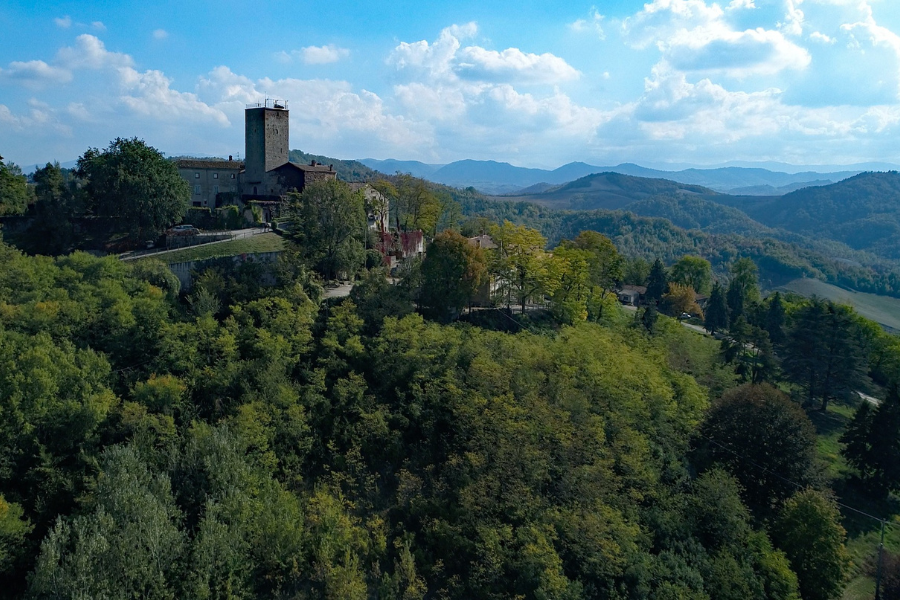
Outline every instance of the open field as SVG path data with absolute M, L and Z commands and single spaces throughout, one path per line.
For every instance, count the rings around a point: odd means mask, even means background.
M 862 316 L 892 329 L 900 331 L 900 299 L 861 292 L 847 290 L 815 279 L 804 278 L 793 280 L 778 289 L 790 291 L 809 297 L 814 295 L 838 303 L 850 305 Z
M 238 255 L 248 253 L 276 252 L 284 249 L 284 241 L 280 236 L 274 233 L 265 233 L 259 235 L 228 241 L 205 244 L 159 255 L 158 259 L 170 264 Z M 155 258 L 151 254 L 148 258 Z M 145 258 L 135 260 L 146 260 Z

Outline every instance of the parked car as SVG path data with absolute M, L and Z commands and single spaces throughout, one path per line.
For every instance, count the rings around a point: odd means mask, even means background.
M 187 224 L 177 225 L 173 227 L 166 232 L 169 235 L 185 236 L 194 235 L 198 235 L 200 232 L 195 226 Z

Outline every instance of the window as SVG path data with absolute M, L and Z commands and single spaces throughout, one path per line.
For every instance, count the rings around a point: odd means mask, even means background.
M 220 186 L 216 185 L 214 187 L 214 193 L 217 194 L 219 193 L 219 187 Z
M 199 201 L 195 201 L 192 203 L 194 207 L 201 207 L 201 202 Z
M 195 185 L 194 188 L 194 193 L 196 194 L 200 194 L 201 192 L 201 186 L 199 185 Z
M 214 179 L 218 179 L 218 173 L 214 173 L 213 176 Z
M 199 179 L 200 178 L 200 174 L 201 173 L 197 172 L 195 174 L 195 179 Z
M 231 179 L 235 179 L 235 174 L 232 173 L 231 175 Z

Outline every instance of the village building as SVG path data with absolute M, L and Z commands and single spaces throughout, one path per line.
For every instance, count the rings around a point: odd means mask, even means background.
M 641 303 L 646 293 L 647 289 L 645 286 L 640 286 L 627 284 L 622 286 L 620 290 L 617 291 L 617 297 L 622 304 L 633 306 L 639 306 Z
M 313 161 L 308 165 L 289 162 L 289 112 L 286 101 L 267 99 L 262 103 L 247 105 L 245 109 L 245 152 L 243 161 L 217 159 L 180 159 L 175 161 L 180 174 L 192 186 L 191 206 L 212 209 L 231 204 L 246 205 L 255 202 L 267 203 L 280 201 L 285 194 L 292 191 L 302 192 L 305 187 L 315 181 L 336 179 L 336 174 L 333 165 L 323 165 Z

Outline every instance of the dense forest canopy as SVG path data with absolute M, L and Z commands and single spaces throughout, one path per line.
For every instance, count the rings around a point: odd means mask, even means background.
M 302 268 L 282 268 L 278 286 L 262 288 L 235 272 L 200 273 L 199 286 L 185 299 L 164 269 L 78 253 L 60 258 L 29 257 L 0 244 L 0 443 L 0 596 L 12 598 L 141 597 L 408 598 L 833 598 L 842 588 L 848 561 L 840 519 L 817 467 L 812 429 L 805 412 L 775 388 L 736 387 L 743 373 L 721 363 L 716 343 L 661 317 L 650 327 L 615 308 L 565 319 L 575 322 L 511 334 L 471 325 L 430 323 L 414 312 L 407 287 L 368 280 L 351 299 L 316 304 Z M 755 451 L 759 461 L 774 460 L 753 435 L 744 442 L 724 432 L 735 409 L 740 424 L 778 422 L 771 439 L 783 439 L 785 430 L 805 432 L 778 464 L 807 465 L 791 477 L 810 487 L 800 494 L 753 477 L 754 467 L 701 445 L 710 441 L 740 453 Z M 583 234 L 551 257 L 570 270 L 581 259 L 601 287 L 622 271 L 615 250 L 603 236 Z M 704 263 L 687 259 L 675 276 L 704 285 Z M 447 256 L 468 257 L 448 235 Z M 820 534 L 812 555 L 803 543 Z M 533 234 L 512 227 L 509 239 Z

